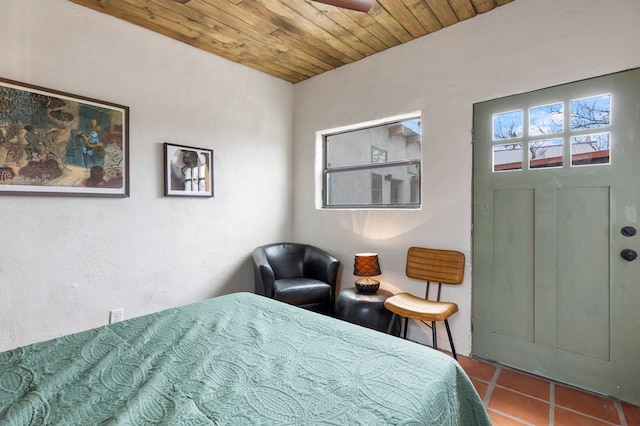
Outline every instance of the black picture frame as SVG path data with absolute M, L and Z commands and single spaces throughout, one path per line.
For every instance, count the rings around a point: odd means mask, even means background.
M 169 143 L 164 143 L 164 196 L 212 198 L 214 195 L 213 166 L 213 157 L 214 153 L 212 149 L 200 148 Z

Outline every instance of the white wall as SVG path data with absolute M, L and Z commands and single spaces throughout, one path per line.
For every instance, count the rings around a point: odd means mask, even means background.
M 0 76 L 75 94 L 126 105 L 131 108 L 131 197 L 123 199 L 0 196 L 0 350 L 104 324 L 111 308 L 123 307 L 126 318 L 232 291 L 253 289 L 249 252 L 258 244 L 294 237 L 332 251 L 343 261 L 342 287 L 353 286 L 352 265 L 354 252 L 377 250 L 380 254 L 383 287 L 422 293 L 422 287 L 403 278 L 404 256 L 410 244 L 458 249 L 470 256 L 472 103 L 640 66 L 639 30 L 640 4 L 637 0 L 518 0 L 474 19 L 293 86 L 289 84 L 64 0 L 0 0 Z M 421 211 L 323 211 L 315 209 L 315 131 L 411 112 L 423 112 L 423 207 Z M 215 198 L 209 200 L 162 197 L 162 145 L 163 141 L 215 149 Z M 447 289 L 444 296 L 458 302 L 462 311 L 451 320 L 459 352 L 470 353 L 471 267 L 462 288 Z M 429 341 L 423 331 L 411 337 Z
M 249 257 L 254 246 L 289 238 L 291 229 L 291 165 L 293 85 L 65 0 L 0 0 L 0 77 L 130 106 L 130 143 L 131 197 L 122 199 L 16 196 L 0 196 L 0 351 L 107 323 L 109 310 L 122 307 L 127 318 L 233 291 L 253 290 L 253 273 Z M 162 173 L 162 146 L 163 141 L 214 149 L 215 193 L 214 199 L 163 198 Z
M 341 276 L 343 288 L 353 286 L 352 266 L 354 252 L 377 251 L 381 262 L 383 287 L 424 295 L 423 286 L 404 278 L 404 263 L 407 247 L 414 245 L 461 250 L 468 256 L 464 286 L 443 290 L 443 298 L 459 303 L 460 312 L 450 320 L 458 352 L 468 354 L 471 350 L 471 303 L 470 232 L 472 209 L 472 156 L 471 135 L 473 103 L 640 66 L 640 3 L 636 0 L 517 0 L 495 10 L 409 43 L 295 85 L 294 144 L 294 235 L 297 240 L 313 242 L 331 251 L 345 263 Z M 422 211 L 324 211 L 315 209 L 313 187 L 319 171 L 315 168 L 315 131 L 378 119 L 417 110 L 422 110 L 423 144 Z M 428 330 L 411 329 L 411 338 L 429 342 Z M 438 337 L 443 348 L 449 348 L 443 328 Z

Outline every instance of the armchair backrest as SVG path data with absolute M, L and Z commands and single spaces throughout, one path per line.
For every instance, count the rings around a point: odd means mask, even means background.
M 263 247 L 267 260 L 273 271 L 275 279 L 298 278 L 304 276 L 304 270 L 305 256 L 307 245 L 294 243 L 279 243 L 268 245 Z
M 285 242 L 265 245 L 256 248 L 253 253 L 255 276 L 264 283 L 256 287 L 263 287 L 267 295 L 270 290 L 274 280 L 293 278 L 310 278 L 320 280 L 325 282 L 335 289 L 340 261 L 330 254 L 321 249 L 311 245 Z

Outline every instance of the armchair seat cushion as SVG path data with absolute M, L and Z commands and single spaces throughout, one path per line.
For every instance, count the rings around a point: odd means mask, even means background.
M 274 299 L 293 305 L 301 305 L 319 303 L 325 302 L 331 298 L 331 286 L 325 282 L 319 280 L 308 278 L 287 278 L 285 279 L 279 279 L 274 281 Z

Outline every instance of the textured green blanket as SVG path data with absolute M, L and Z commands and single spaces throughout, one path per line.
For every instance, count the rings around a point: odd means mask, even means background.
M 20 348 L 0 354 L 0 424 L 5 425 L 253 425 L 490 425 L 489 420 L 478 396 L 467 376 L 453 359 L 423 346 L 248 293 L 237 293 Z

